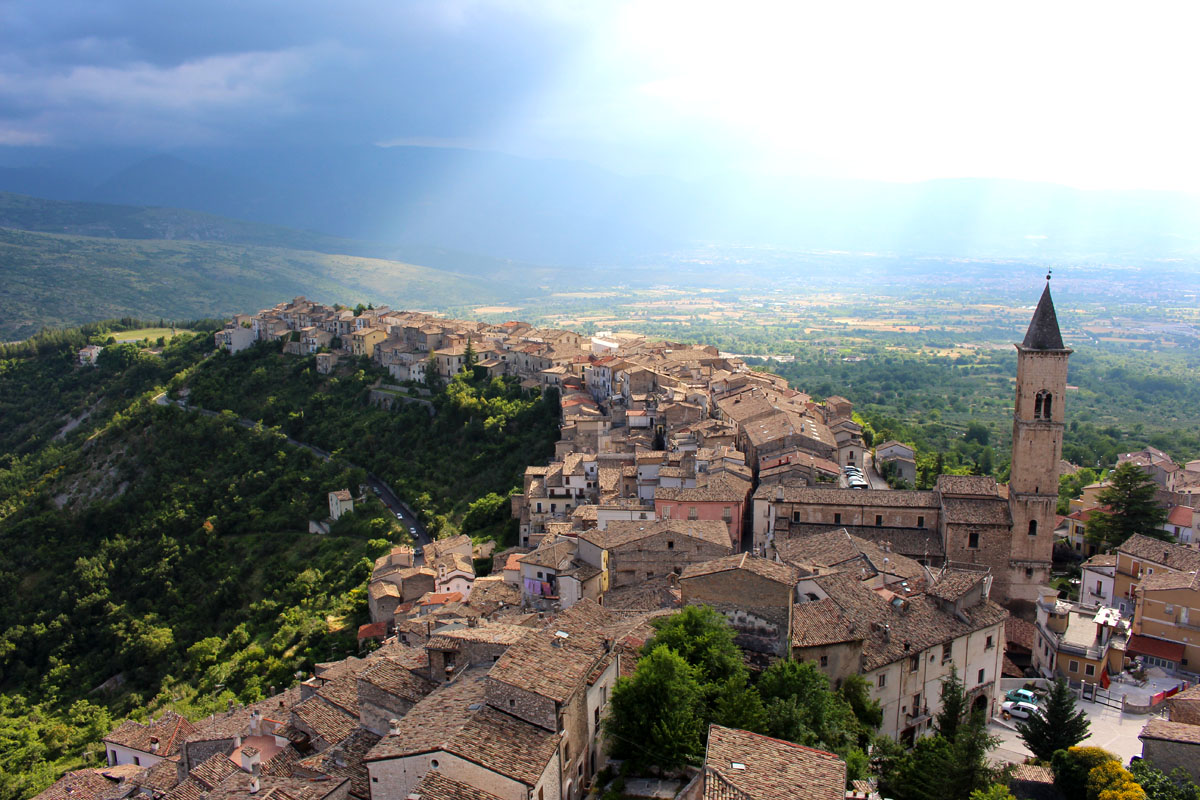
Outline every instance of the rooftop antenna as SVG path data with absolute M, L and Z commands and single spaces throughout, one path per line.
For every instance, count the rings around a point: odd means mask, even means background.
M 1048 268 L 1046 279 L 1048 283 L 1051 279 L 1052 269 Z

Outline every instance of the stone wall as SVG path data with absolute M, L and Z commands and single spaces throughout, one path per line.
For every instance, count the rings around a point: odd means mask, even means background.
M 389 732 L 390 720 L 403 718 L 414 705 L 408 700 L 389 693 L 371 683 L 360 679 L 357 683 L 358 688 L 359 716 L 360 725 L 380 736 L 385 736 Z
M 1193 780 L 1200 781 L 1200 744 L 1195 744 L 1167 741 L 1156 739 L 1142 739 L 1142 757 L 1151 762 L 1157 768 L 1168 774 L 1176 768 L 1181 768 L 1191 776 Z
M 688 565 L 709 561 L 731 553 L 731 547 L 718 545 L 678 533 L 663 532 L 611 549 L 609 564 L 612 588 L 637 584 L 648 578 L 661 577 L 673 572 L 679 574 Z
M 559 731 L 556 703 L 549 699 L 490 678 L 486 681 L 485 698 L 487 703 L 497 709 L 549 731 Z M 548 669 L 553 667 L 547 664 Z
M 683 605 L 700 604 L 709 605 L 724 615 L 737 633 L 737 644 L 746 649 L 783 656 L 788 653 L 792 600 L 792 588 L 769 580 L 744 569 L 732 569 L 721 572 L 691 577 L 680 581 L 680 586 Z

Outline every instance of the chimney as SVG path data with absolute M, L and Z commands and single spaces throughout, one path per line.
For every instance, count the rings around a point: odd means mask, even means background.
M 389 720 L 389 735 L 397 735 L 399 732 L 399 719 L 393 718 Z
M 151 737 L 150 742 L 150 752 L 153 754 L 157 754 L 160 746 L 158 737 Z

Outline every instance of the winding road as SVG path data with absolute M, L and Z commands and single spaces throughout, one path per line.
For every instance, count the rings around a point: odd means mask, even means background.
M 411 532 L 415 531 L 416 544 L 420 549 L 432 541 L 427 531 L 411 509 L 385 481 L 367 469 L 367 483 L 398 521 Z M 153 398 L 155 403 L 162 406 L 173 405 L 181 409 L 212 417 L 220 417 L 220 413 L 207 409 L 191 405 L 185 401 L 169 399 L 164 391 Z M 333 457 L 328 451 L 288 436 L 286 440 L 289 445 L 306 449 L 325 461 L 330 461 Z M 239 417 L 234 421 L 246 428 L 254 428 L 262 423 L 243 417 Z M 415 563 L 419 565 L 424 562 L 422 555 L 418 554 Z M 342 458 L 350 467 L 361 468 L 357 465 Z

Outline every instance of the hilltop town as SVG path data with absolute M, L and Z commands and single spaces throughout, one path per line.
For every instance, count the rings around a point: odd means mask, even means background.
M 961 678 L 967 706 L 990 717 L 1000 715 L 1009 679 L 1059 674 L 1095 686 L 1134 655 L 1171 661 L 1173 674 L 1197 657 L 1177 626 L 1156 627 L 1148 602 L 1200 609 L 1194 548 L 1138 537 L 1084 565 L 1098 571 L 1099 600 L 1069 604 L 1050 588 L 1069 355 L 1047 286 L 1017 351 L 1013 457 L 1007 485 L 986 476 L 942 475 L 931 490 L 888 489 L 879 467 L 911 475 L 915 454 L 905 443 L 868 441 L 849 401 L 836 395 L 819 400 L 716 349 L 615 332 L 588 336 L 515 322 L 491 324 L 381 308 L 344 309 L 297 298 L 251 315 L 236 315 L 214 340 L 233 356 L 262 342 L 280 341 L 283 356 L 314 357 L 316 371 L 330 375 L 368 358 L 390 374 L 370 392 L 375 404 L 426 403 L 432 388 L 466 371 L 479 378 L 512 377 L 529 389 L 559 393 L 561 432 L 551 463 L 528 465 L 521 490 L 509 498 L 518 540 L 506 550 L 459 535 L 395 547 L 375 562 L 368 587 L 371 622 L 358 632 L 364 655 L 318 666 L 300 684 L 258 703 L 191 721 L 170 712 L 147 723 L 127 721 L 104 738 L 107 767 L 71 773 L 38 798 L 217 800 L 271 795 L 292 800 L 426 798 L 577 800 L 611 772 L 604 722 L 618 678 L 632 675 L 656 622 L 692 605 L 713 608 L 731 627 L 746 664 L 756 671 L 787 658 L 814 664 L 833 686 L 860 675 L 882 712 L 880 734 L 910 745 L 933 732 L 945 678 Z M 874 790 L 866 782 L 848 787 L 846 761 L 833 754 L 714 724 L 703 764 L 682 779 L 678 796 L 691 798 L 864 797 Z M 1172 764 L 1200 729 L 1180 711 L 1179 721 L 1151 723 L 1144 737 Z M 354 497 L 340 490 L 330 495 L 331 517 Z M 1149 563 L 1159 570 L 1138 592 L 1135 583 Z M 476 574 L 477 559 L 491 557 L 491 575 Z M 1118 591 L 1130 606 L 1114 609 Z

